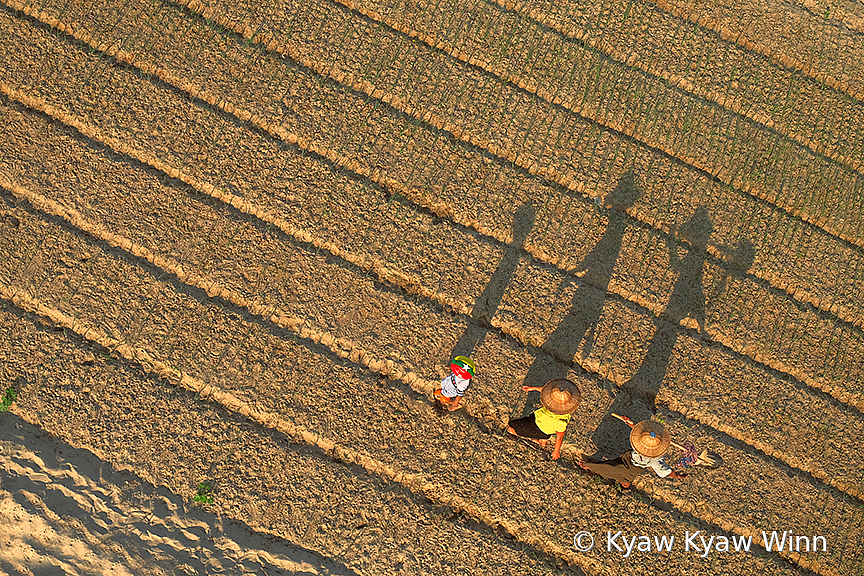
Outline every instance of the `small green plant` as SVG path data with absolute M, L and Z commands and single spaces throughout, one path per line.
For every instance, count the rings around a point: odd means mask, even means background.
M 2 398 L 0 401 L 0 412 L 8 410 L 16 398 L 17 396 L 17 392 L 14 387 L 11 386 L 6 389 Z
M 197 494 L 193 497 L 193 501 L 210 504 L 213 503 L 213 498 L 211 494 L 211 487 L 209 483 L 199 483 Z

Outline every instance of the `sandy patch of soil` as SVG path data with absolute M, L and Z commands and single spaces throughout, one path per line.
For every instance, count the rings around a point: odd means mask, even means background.
M 87 450 L 77 448 L 10 413 L 0 417 L 0 510 L 5 519 L 0 528 L 0 564 L 8 574 L 37 574 L 172 575 L 261 573 L 271 575 L 352 574 L 350 570 L 314 553 L 253 531 L 148 482 L 128 470 L 119 471 Z
M 74 573 L 90 562 L 97 568 L 162 573 L 271 569 L 294 573 L 381 574 L 853 574 L 861 570 L 862 464 L 844 455 L 862 450 L 861 185 L 853 160 L 860 149 L 860 102 L 825 79 L 754 48 L 748 36 L 727 39 L 653 4 L 528 9 L 521 5 L 354 4 L 347 1 L 245 5 L 86 3 L 0 11 L 0 25 L 13 49 L 0 55 L 0 137 L 6 150 L 0 162 L 0 382 L 17 382 L 13 439 L 3 446 L 1 503 L 17 520 L 7 527 L 23 555 L 2 557 L 11 567 L 36 562 Z M 577 471 L 581 454 L 617 455 L 627 447 L 627 430 L 611 413 L 662 420 L 676 436 L 721 453 L 727 465 L 680 482 L 642 476 L 629 494 Z M 573 379 L 585 394 L 558 461 L 502 435 L 508 418 L 530 412 L 539 400 L 520 388 L 555 376 Z M 828 538 L 826 553 L 752 551 L 704 556 L 682 547 L 686 531 L 742 538 L 777 529 Z M 575 549 L 573 535 L 589 528 L 598 536 L 624 529 L 650 536 L 675 534 L 681 546 L 661 556 Z M 481 368 L 461 412 L 440 416 L 429 395 L 457 353 L 471 354 Z M 584 29 L 596 20 L 610 41 L 563 26 L 569 9 Z M 742 84 L 732 87 L 713 55 L 726 53 Z M 200 482 L 214 485 L 212 505 L 191 503 Z M 39 429 L 58 436 L 50 448 L 39 443 Z M 655 43 L 636 51 L 627 45 L 646 35 Z M 24 525 L 42 532 L 25 542 Z M 619 29 L 632 9 L 631 33 Z

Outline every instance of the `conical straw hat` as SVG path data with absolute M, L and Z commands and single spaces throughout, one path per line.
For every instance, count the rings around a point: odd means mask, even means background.
M 571 414 L 581 402 L 581 393 L 577 386 L 571 381 L 564 379 L 554 379 L 546 383 L 541 391 L 541 404 L 550 411 L 556 414 Z
M 670 435 L 663 425 L 657 422 L 646 420 L 637 424 L 632 428 L 630 436 L 630 442 L 633 449 L 644 456 L 651 457 L 657 457 L 663 455 L 670 445 Z

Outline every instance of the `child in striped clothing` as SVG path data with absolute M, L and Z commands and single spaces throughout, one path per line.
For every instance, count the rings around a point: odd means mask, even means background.
M 451 363 L 451 374 L 441 381 L 441 387 L 435 390 L 434 395 L 437 404 L 451 412 L 460 408 L 463 395 L 469 386 L 476 371 L 475 363 L 469 358 L 462 356 L 457 356 Z

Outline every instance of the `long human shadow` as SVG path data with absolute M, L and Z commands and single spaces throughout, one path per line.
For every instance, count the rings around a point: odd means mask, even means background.
M 705 312 L 706 302 L 703 273 L 704 265 L 708 257 L 707 248 L 713 228 L 713 222 L 704 206 L 699 206 L 686 224 L 678 231 L 678 235 L 690 245 L 685 255 L 679 259 L 675 234 L 669 234 L 667 241 L 671 268 L 679 273 L 667 306 L 655 321 L 656 328 L 646 354 L 637 372 L 620 387 L 624 393 L 619 393 L 590 439 L 600 448 L 593 458 L 617 455 L 628 448 L 626 439 L 629 435 L 629 428 L 610 413 L 625 415 L 636 421 L 650 418 L 654 414 L 656 397 L 664 380 L 680 329 L 680 322 L 688 317 L 696 321 L 700 335 L 707 337 L 705 329 Z M 730 267 L 742 273 L 751 267 L 755 253 L 751 243 L 745 238 L 733 249 L 719 247 L 725 254 L 725 260 Z M 722 278 L 711 298 L 715 297 L 725 288 L 728 272 Z
M 491 325 L 491 321 L 498 308 L 520 260 L 525 241 L 533 225 L 536 212 L 532 203 L 528 201 L 515 211 L 513 219 L 513 240 L 510 245 L 506 247 L 505 252 L 485 289 L 477 299 L 470 315 L 475 321 L 468 324 L 467 328 L 454 347 L 451 358 L 460 355 L 470 357 L 483 340 L 487 332 L 487 327 Z
M 578 283 L 568 312 L 541 347 L 550 354 L 537 354 L 522 383 L 529 386 L 541 386 L 550 379 L 566 378 L 573 358 L 581 342 L 587 338 L 584 350 L 590 350 L 593 332 L 602 314 L 609 284 L 619 256 L 628 221 L 627 209 L 635 204 L 643 194 L 638 186 L 633 170 L 622 175 L 616 186 L 605 198 L 604 207 L 608 208 L 607 216 L 608 222 L 603 236 L 572 272 L 584 272 L 582 279 L 577 280 L 570 276 L 562 284 L 562 288 L 572 281 Z M 530 392 L 523 408 L 524 415 L 530 413 L 539 402 L 539 392 Z
M 585 336 L 590 338 L 602 314 L 607 291 L 620 251 L 628 220 L 627 209 L 635 204 L 641 196 L 634 173 L 628 170 L 619 180 L 615 188 L 607 195 L 604 204 L 608 209 L 608 223 L 603 236 L 581 262 L 577 266 L 574 272 L 584 272 L 583 278 L 578 283 L 569 311 L 541 347 L 553 356 L 537 355 L 524 380 L 524 385 L 539 386 L 551 379 L 565 378 L 569 370 L 566 364 L 571 362 Z M 575 280 L 570 276 L 561 287 Z M 586 342 L 586 347 L 590 348 L 590 342 Z

